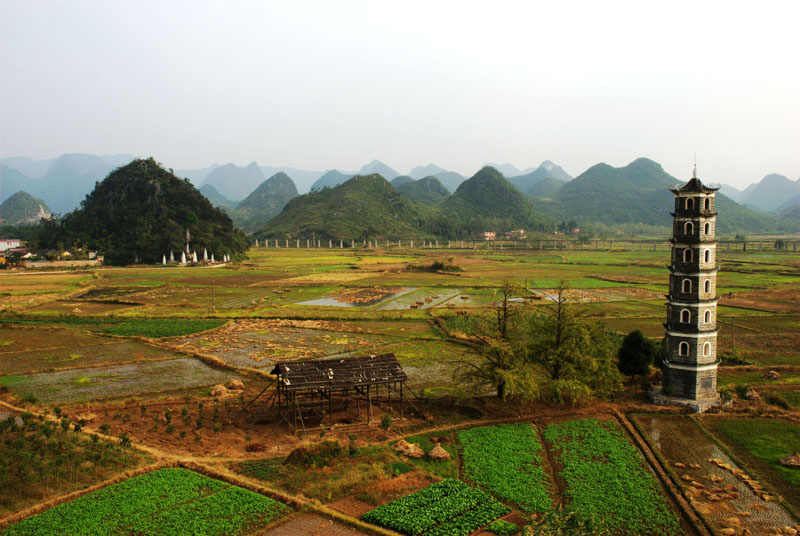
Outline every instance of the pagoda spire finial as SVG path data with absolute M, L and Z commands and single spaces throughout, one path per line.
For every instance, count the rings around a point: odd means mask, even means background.
M 697 178 L 697 173 L 696 158 L 696 154 L 695 154 L 693 170 L 693 174 L 692 177 L 693 179 Z

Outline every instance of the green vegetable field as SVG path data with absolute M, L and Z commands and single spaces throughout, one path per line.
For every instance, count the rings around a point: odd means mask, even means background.
M 458 480 L 448 479 L 428 486 L 422 490 L 381 506 L 363 515 L 362 520 L 412 536 L 424 534 L 428 536 L 466 536 L 482 526 L 510 512 L 510 509 L 497 501 L 487 493 L 469 486 Z
M 613 421 L 600 421 L 593 419 L 581 419 L 547 426 L 544 437 L 552 445 L 563 468 L 560 474 L 567 486 L 566 494 L 569 499 L 568 508 L 584 519 L 593 518 L 599 525 L 616 534 L 646 534 L 669 535 L 682 534 L 676 515 L 669 508 L 664 497 L 659 492 L 659 484 L 644 467 L 642 458 Z
M 185 469 L 163 469 L 132 478 L 48 510 L 41 514 L 27 518 L 7 529 L 3 536 L 35 535 L 40 536 L 96 536 L 110 534 L 145 534 L 153 536 L 185 536 L 201 534 L 211 536 L 244 534 L 279 517 L 287 510 L 284 505 L 262 495 L 206 477 Z
M 518 505 L 527 512 L 545 512 L 551 508 L 551 502 L 547 492 L 547 477 L 542 465 L 541 451 L 542 447 L 535 429 L 531 424 L 517 423 L 468 429 L 458 433 L 458 439 L 462 446 L 465 474 L 468 479 L 502 499 L 510 501 Z

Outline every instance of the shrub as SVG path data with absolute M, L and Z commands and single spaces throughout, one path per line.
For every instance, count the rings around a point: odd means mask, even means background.
M 111 429 L 110 425 L 108 424 L 104 424 L 100 426 L 99 430 L 102 434 L 107 435 L 110 433 Z
M 22 397 L 22 401 L 23 403 L 36 404 L 38 401 L 38 397 L 37 397 L 32 393 L 28 393 Z
M 397 476 L 412 471 L 413 467 L 405 463 L 401 462 L 394 462 L 386 465 L 386 469 L 391 475 Z
M 388 413 L 384 413 L 381 418 L 380 426 L 383 430 L 387 430 L 388 431 L 392 424 L 392 418 L 390 414 Z
M 124 447 L 129 447 L 133 444 L 130 438 L 127 433 L 121 433 L 119 437 L 120 445 Z
M 782 409 L 787 410 L 791 409 L 791 408 L 788 402 L 781 394 L 777 393 L 771 393 L 766 395 L 764 399 L 768 404 L 774 405 Z
M 640 385 L 642 389 L 646 392 L 650 391 L 652 388 L 652 384 L 647 379 L 643 379 Z
M 68 430 L 70 425 L 70 420 L 66 417 L 61 419 L 60 425 L 63 430 L 66 431 Z
M 739 398 L 746 399 L 748 399 L 747 392 L 748 394 L 749 388 L 747 385 L 741 384 L 739 384 L 734 386 L 734 390 Z

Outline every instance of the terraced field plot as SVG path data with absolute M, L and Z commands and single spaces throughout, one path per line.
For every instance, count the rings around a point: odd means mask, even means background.
M 120 312 L 136 306 L 123 303 L 109 303 L 89 301 L 82 301 L 59 300 L 27 309 L 26 313 L 52 315 L 99 315 Z
M 240 376 L 233 372 L 214 369 L 198 360 L 189 358 L 101 367 L 82 368 L 42 373 L 9 375 L 0 376 L 0 383 L 18 396 L 33 394 L 44 404 L 68 403 L 136 396 L 150 396 L 169 392 L 198 389 L 225 382 Z
M 234 366 L 254 368 L 269 368 L 277 361 L 288 360 L 311 359 L 369 349 L 378 347 L 394 341 L 384 336 L 370 334 L 339 322 L 308 321 L 253 320 L 251 321 L 236 321 L 222 328 L 199 336 L 176 339 L 170 342 L 176 349 L 212 355 Z
M 610 420 L 580 419 L 547 426 L 544 435 L 561 469 L 558 474 L 566 484 L 567 508 L 581 518 L 593 517 L 601 526 L 615 534 L 668 534 L 677 535 L 682 533 L 678 518 L 669 506 L 655 477 L 648 471 L 640 454 L 630 443 L 616 422 Z
M 411 536 L 423 535 L 430 536 L 466 536 L 482 526 L 510 512 L 510 509 L 498 502 L 487 493 L 468 486 L 457 480 L 447 479 L 432 485 L 420 491 L 379 507 L 363 515 L 362 520 Z
M 639 415 L 634 417 L 634 421 L 651 447 L 664 460 L 666 467 L 680 484 L 696 510 L 707 518 L 717 530 L 731 528 L 739 531 L 746 528 L 754 534 L 769 534 L 777 527 L 794 526 L 794 519 L 772 499 L 764 501 L 736 472 L 742 469 L 690 418 L 679 415 Z
M 175 536 L 203 534 L 209 536 L 236 535 L 249 534 L 288 512 L 284 505 L 262 495 L 203 476 L 184 469 L 163 469 L 135 477 L 55 507 L 41 514 L 27 518 L 3 531 L 6 536 L 57 536 L 67 534 L 74 536 L 105 534 L 146 534 L 152 536 Z
M 779 460 L 798 450 L 800 443 L 800 426 L 787 420 L 776 419 L 722 417 L 707 415 L 698 418 L 704 427 L 712 431 L 719 440 L 750 468 L 766 481 L 784 498 L 796 515 L 800 513 L 800 468 L 783 466 Z
M 130 342 L 97 338 L 97 342 L 65 346 L 60 338 L 56 337 L 51 341 L 60 346 L 18 351 L 7 351 L 11 346 L 0 347 L 0 369 L 6 374 L 32 373 L 54 370 L 78 368 L 99 365 L 109 365 L 134 362 L 167 360 L 179 358 L 179 354 L 134 341 Z
M 527 423 L 519 423 L 484 427 L 471 428 L 458 433 L 459 442 L 462 447 L 465 476 L 471 481 L 502 499 L 513 503 L 530 513 L 544 513 L 551 509 L 551 501 L 548 495 L 546 471 L 543 467 L 541 452 L 542 448 L 536 428 Z

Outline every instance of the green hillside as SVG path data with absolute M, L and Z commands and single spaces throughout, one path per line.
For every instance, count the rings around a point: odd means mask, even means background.
M 76 210 L 59 221 L 51 220 L 39 227 L 36 238 L 39 248 L 54 248 L 61 244 L 67 247 L 78 245 L 99 250 L 108 264 L 129 264 L 137 261 L 147 263 L 161 262 L 162 255 L 184 247 L 187 228 L 191 234 L 191 248 L 201 252 L 205 247 L 219 259 L 224 254 L 234 254 L 247 250 L 247 240 L 241 231 L 234 229 L 230 218 L 221 210 L 214 207 L 188 180 L 178 178 L 151 159 L 137 160 L 112 172 L 96 186 Z
M 30 195 L 26 192 L 22 191 L 18 191 L 3 202 L 0 206 L 0 222 L 5 225 L 15 225 L 37 223 L 43 218 L 50 218 L 50 211 L 45 202 Z
M 249 232 L 261 228 L 274 217 L 278 215 L 287 203 L 298 194 L 295 184 L 289 176 L 284 173 L 280 172 L 275 174 L 261 184 L 246 198 L 236 207 L 236 211 L 231 215 L 236 225 Z
M 536 197 L 550 197 L 556 193 L 565 183 L 564 181 L 553 178 L 546 178 L 533 184 L 524 192 L 527 194 Z
M 625 167 L 615 168 L 606 164 L 597 164 L 549 195 L 552 201 L 534 201 L 534 205 L 541 211 L 555 219 L 562 220 L 571 219 L 581 223 L 603 223 L 609 225 L 639 223 L 660 226 L 671 226 L 670 213 L 674 204 L 673 195 L 668 189 L 686 183 L 666 173 L 658 163 L 645 158 L 639 158 Z M 717 194 L 717 208 L 720 213 L 717 229 L 719 233 L 732 233 L 741 231 L 756 233 L 788 230 L 786 224 L 770 216 L 760 214 L 741 206 L 722 194 Z
M 430 176 L 417 180 L 404 181 L 399 185 L 395 184 L 396 179 L 392 182 L 398 192 L 413 201 L 429 206 L 434 206 L 439 204 L 451 194 L 441 183 L 436 177 Z
M 405 175 L 401 175 L 396 177 L 389 182 L 393 187 L 397 188 L 402 185 L 410 183 L 415 182 L 415 179 L 409 176 Z
M 537 230 L 546 230 L 552 226 L 552 222 L 538 213 L 530 201 L 494 168 L 487 166 L 460 185 L 454 194 L 442 202 L 432 225 L 436 233 L 441 236 L 473 236 L 483 231 L 493 231 L 500 232 L 514 229 Z
M 296 197 L 289 202 L 280 214 L 255 233 L 255 238 L 262 239 L 284 238 L 355 239 L 415 237 L 427 235 L 424 229 L 425 209 L 402 196 L 380 175 L 375 175 L 357 176 L 335 187 L 318 190 Z

